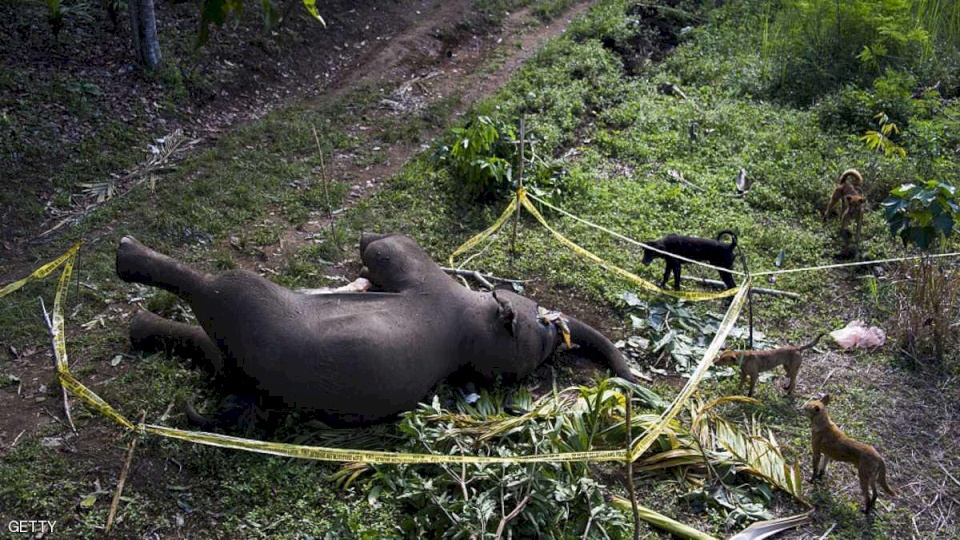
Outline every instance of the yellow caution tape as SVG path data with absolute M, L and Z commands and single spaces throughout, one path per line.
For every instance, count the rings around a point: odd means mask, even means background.
M 526 193 L 526 197 L 543 205 L 574 220 L 593 228 L 597 229 L 617 238 L 645 249 L 671 257 L 681 261 L 699 266 L 729 273 L 741 276 L 746 276 L 746 273 L 732 269 L 728 269 L 692 259 L 654 247 L 646 243 L 635 240 L 600 225 L 593 223 L 568 212 L 530 193 Z
M 518 197 L 522 205 L 560 242 L 578 254 L 589 259 L 638 285 L 642 288 L 652 292 L 663 294 L 690 301 L 702 301 L 728 297 L 737 294 L 739 287 L 716 293 L 712 293 L 693 291 L 674 291 L 663 289 L 639 276 L 610 263 L 573 242 L 551 227 L 543 216 L 526 196 L 525 191 L 518 191 Z
M 498 230 L 517 209 L 519 204 L 529 211 L 558 241 L 576 253 L 591 260 L 649 291 L 691 301 L 699 301 L 723 298 L 735 295 L 739 289 L 735 288 L 717 293 L 712 293 L 693 291 L 673 291 L 661 288 L 639 276 L 610 263 L 585 249 L 568 239 L 549 225 L 544 217 L 530 201 L 524 187 L 517 189 L 516 195 L 501 215 L 491 226 L 471 238 L 455 250 L 449 257 L 449 265 L 453 267 L 455 257 L 471 249 Z
M 52 329 L 57 370 L 61 385 L 90 407 L 128 429 L 205 445 L 297 458 L 328 461 L 402 464 L 477 463 L 520 463 L 543 462 L 618 461 L 635 460 L 659 435 L 665 426 L 672 422 L 677 412 L 692 392 L 711 363 L 742 308 L 750 282 L 741 287 L 714 340 L 690 381 L 660 421 L 632 449 L 559 453 L 507 457 L 410 453 L 379 451 L 369 451 L 307 446 L 254 440 L 205 432 L 189 431 L 148 424 L 134 424 L 92 391 L 81 383 L 70 373 L 64 332 L 63 301 L 80 246 L 79 242 L 59 258 L 39 268 L 28 277 L 0 289 L 0 298 L 18 289 L 29 281 L 45 277 L 63 265 L 55 298 L 51 325 Z M 495 225 L 500 226 L 516 210 L 518 200 L 526 207 L 530 204 L 521 193 L 508 208 Z M 495 226 L 475 237 L 477 243 L 495 230 Z M 539 215 L 533 207 L 532 214 Z
M 90 407 L 128 429 L 205 445 L 297 458 L 329 461 L 402 464 L 473 463 L 497 463 L 501 464 L 543 462 L 618 461 L 626 461 L 627 449 L 515 456 L 507 457 L 408 453 L 379 451 L 368 451 L 306 446 L 246 439 L 213 433 L 189 431 L 148 424 L 134 424 L 95 393 L 76 379 L 69 371 L 64 331 L 63 301 L 80 246 L 79 242 L 59 258 L 39 268 L 29 276 L 0 289 L 0 298 L 20 288 L 30 281 L 46 277 L 60 266 L 64 266 L 56 292 L 51 323 L 58 376 L 62 386 Z M 515 203 L 509 211 L 517 209 Z
M 519 197 L 515 197 L 496 221 L 488 228 L 469 239 L 452 253 L 449 257 L 449 263 L 450 267 L 454 268 L 454 258 L 459 255 L 471 249 L 493 233 L 497 231 L 516 210 L 518 205 Z
M 650 429 L 646 433 L 631 449 L 629 459 L 634 462 L 650 447 L 660 434 L 664 427 L 671 422 L 690 397 L 701 381 L 707 370 L 711 367 L 725 340 L 735 323 L 745 303 L 752 284 L 749 277 L 740 287 L 718 328 L 717 332 L 696 369 L 680 393 L 676 397 L 671 405 L 663 414 L 660 421 Z
M 211 446 L 243 450 L 279 456 L 326 461 L 378 463 L 385 464 L 417 464 L 476 463 L 493 464 L 548 462 L 607 461 L 625 461 L 627 453 L 625 449 L 617 450 L 561 453 L 504 457 L 436 454 L 420 454 L 380 451 L 366 451 L 306 446 L 246 439 L 218 434 L 188 431 L 153 425 L 145 425 L 141 427 L 144 432 Z
M 61 385 L 96 410 L 132 430 L 134 425 L 93 392 L 74 378 L 69 369 L 64 328 L 63 302 L 82 241 L 78 241 L 61 256 L 37 269 L 27 277 L 7 285 L 0 290 L 0 298 L 19 289 L 31 281 L 45 278 L 62 265 L 63 267 L 56 292 L 51 319 L 51 329 L 57 372 Z
M 41 266 L 28 276 L 22 279 L 7 285 L 0 289 L 0 298 L 19 289 L 26 284 L 32 281 L 46 277 L 66 261 L 74 257 L 79 250 L 82 242 L 77 242 L 66 252 L 55 260 Z

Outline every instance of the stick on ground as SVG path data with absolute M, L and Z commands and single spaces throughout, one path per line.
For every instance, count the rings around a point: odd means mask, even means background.
M 488 282 L 493 281 L 501 283 L 522 284 L 526 281 L 499 277 L 488 274 L 484 274 L 474 270 L 457 269 L 444 267 L 440 267 L 444 272 L 448 274 L 457 276 L 470 277 L 475 279 L 483 285 L 492 289 L 494 287 Z
M 756 287 L 751 287 L 751 294 L 753 293 L 780 296 L 784 296 L 795 299 L 802 299 L 801 295 L 797 293 L 786 291 Z M 721 281 L 701 278 L 693 276 L 681 276 L 681 280 L 687 280 L 696 282 L 721 288 L 726 288 L 725 284 Z
M 133 456 L 140 433 L 139 431 L 135 431 L 129 446 L 127 456 L 121 471 L 116 491 L 111 504 L 105 528 L 105 534 L 108 535 L 112 527 L 115 516 L 122 493 Z M 145 421 L 146 411 L 143 411 L 140 422 L 141 426 Z
M 61 385 L 64 412 L 70 427 L 75 434 L 79 434 L 73 422 L 66 388 Z M 56 352 L 56 344 L 53 332 L 52 323 L 41 296 L 40 301 L 41 307 L 46 324 L 51 334 L 51 344 Z M 56 354 L 54 354 L 55 370 L 56 368 Z

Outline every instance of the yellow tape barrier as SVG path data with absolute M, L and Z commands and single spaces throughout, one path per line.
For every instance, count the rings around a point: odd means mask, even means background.
M 61 385 L 90 407 L 128 429 L 205 445 L 297 458 L 327 461 L 400 464 L 479 463 L 494 464 L 546 462 L 613 461 L 635 460 L 640 456 L 636 451 L 616 450 L 559 453 L 505 457 L 433 454 L 419 454 L 379 451 L 368 451 L 306 446 L 246 439 L 213 433 L 182 430 L 144 423 L 134 424 L 96 394 L 81 383 L 70 373 L 64 331 L 63 301 L 81 244 L 79 242 L 57 259 L 40 267 L 29 276 L 0 289 L 0 299 L 31 281 L 46 277 L 62 265 L 63 269 L 56 293 L 51 322 L 57 371 Z M 698 373 L 707 368 L 720 344 L 730 329 L 743 302 L 747 288 L 741 287 L 741 293 L 734 301 L 731 309 L 736 308 L 736 312 L 729 311 L 713 345 L 701 362 Z M 682 402 L 678 402 L 663 415 L 661 420 L 635 448 L 648 439 L 651 443 L 674 417 Z M 698 381 L 699 377 L 690 381 L 684 391 L 692 392 Z M 515 204 L 508 212 L 516 211 Z
M 631 448 L 630 458 L 633 462 L 642 455 L 652 444 L 657 438 L 662 430 L 677 414 L 698 386 L 706 372 L 712 365 L 726 338 L 733 327 L 745 303 L 752 284 L 749 277 L 740 287 L 718 328 L 717 332 L 696 369 L 684 387 L 661 417 L 660 421 L 652 428 Z
M 498 230 L 516 210 L 518 206 L 519 197 L 515 197 L 510 203 L 498 219 L 489 227 L 468 240 L 454 251 L 449 257 L 449 266 L 454 269 L 454 258 L 459 255 L 471 249 Z
M 692 291 L 676 291 L 664 289 L 644 279 L 637 275 L 608 262 L 570 240 L 549 225 L 544 217 L 531 202 L 524 188 L 520 187 L 517 192 L 515 197 L 494 224 L 471 238 L 452 253 L 449 258 L 450 267 L 454 267 L 454 257 L 471 249 L 499 229 L 518 208 L 518 203 L 529 212 L 561 243 L 576 253 L 590 260 L 651 292 L 672 296 L 681 299 L 691 301 L 699 301 L 723 298 L 735 295 L 741 289 L 735 288 L 716 293 Z
M 746 277 L 746 273 L 732 269 L 728 269 L 685 257 L 650 245 L 633 239 L 618 233 L 610 229 L 581 218 L 546 201 L 528 192 L 526 197 L 576 221 L 609 234 L 617 238 L 642 248 L 666 255 L 676 259 L 702 267 L 732 273 L 730 274 Z

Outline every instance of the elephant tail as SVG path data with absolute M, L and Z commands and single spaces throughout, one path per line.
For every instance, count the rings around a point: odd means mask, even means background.
M 193 396 L 186 398 L 184 405 L 185 413 L 190 423 L 202 429 L 213 429 L 220 428 L 221 426 L 220 422 L 207 418 L 201 415 L 196 411 L 194 403 L 194 397 Z
M 603 358 L 608 366 L 612 369 L 617 376 L 634 383 L 638 382 L 636 378 L 631 372 L 623 355 L 605 336 L 592 327 L 572 317 L 566 317 L 572 342 L 578 345 L 584 350 Z

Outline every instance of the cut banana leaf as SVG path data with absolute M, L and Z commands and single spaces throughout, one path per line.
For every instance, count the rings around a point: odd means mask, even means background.
M 811 515 L 807 513 L 777 519 L 758 522 L 753 524 L 728 540 L 763 540 L 781 532 L 807 524 L 811 522 Z
M 715 538 L 698 530 L 652 510 L 639 504 L 637 508 L 640 519 L 658 528 L 681 538 L 695 540 L 716 540 Z M 628 499 L 614 495 L 612 498 L 612 504 L 629 515 L 632 515 L 633 509 L 631 503 Z

